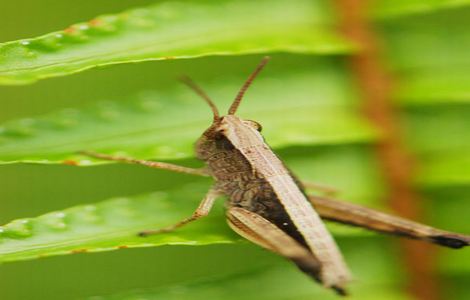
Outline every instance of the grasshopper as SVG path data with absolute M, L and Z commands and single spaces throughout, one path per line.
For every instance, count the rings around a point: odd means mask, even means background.
M 437 229 L 360 206 L 339 201 L 328 197 L 308 196 L 305 187 L 309 185 L 298 180 L 269 147 L 260 133 L 262 128 L 260 124 L 251 120 L 245 120 L 235 115 L 245 92 L 270 58 L 265 57 L 245 82 L 229 109 L 227 115 L 221 116 L 215 104 L 203 90 L 188 78 L 183 78 L 184 82 L 207 102 L 213 112 L 213 122 L 197 141 L 195 148 L 196 156 L 207 164 L 206 168 L 196 169 L 167 163 L 141 160 L 91 152 L 82 153 L 97 158 L 138 164 L 195 175 L 213 177 L 215 182 L 197 208 L 191 216 L 173 225 L 161 229 L 139 232 L 140 237 L 172 231 L 209 214 L 217 196 L 224 195 L 229 198 L 226 213 L 229 226 L 241 236 L 292 261 L 302 271 L 320 283 L 342 295 L 346 295 L 346 286 L 351 276 L 339 249 L 321 218 L 346 224 L 363 227 L 368 229 L 426 241 L 453 248 L 459 248 L 469 245 L 470 237 Z

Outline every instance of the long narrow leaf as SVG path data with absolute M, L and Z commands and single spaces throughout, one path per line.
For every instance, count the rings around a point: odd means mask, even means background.
M 410 15 L 427 14 L 448 9 L 454 9 L 469 5 L 470 1 L 466 0 L 425 0 L 427 1 L 419 0 L 381 0 L 373 3 L 373 6 L 370 13 L 376 18 L 384 19 L 400 17 Z
M 89 150 L 148 158 L 171 159 L 193 156 L 193 143 L 211 123 L 210 109 L 187 87 L 177 84 L 165 90 L 145 92 L 124 103 L 105 102 L 83 110 L 70 109 L 38 119 L 25 119 L 8 123 L 0 131 L 0 163 L 23 162 L 49 163 L 75 159 L 79 165 L 92 163 L 88 158 L 76 155 L 79 150 Z M 311 145 L 340 144 L 369 141 L 375 138 L 376 132 L 361 119 L 354 108 L 354 94 L 343 76 L 333 73 L 336 68 L 329 65 L 315 64 L 294 73 L 284 69 L 271 69 L 256 81 L 239 112 L 241 117 L 259 121 L 266 129 L 264 133 L 269 143 L 274 147 L 285 147 L 291 145 Z M 220 79 L 209 84 L 201 83 L 217 101 L 217 105 L 224 112 L 245 76 L 229 79 Z
M 241 239 L 227 227 L 222 209 L 223 198 L 219 200 L 217 207 L 205 218 L 174 232 L 146 238 L 137 237 L 137 233 L 143 230 L 160 228 L 174 223 L 191 214 L 210 186 L 209 179 L 202 180 L 195 178 L 193 183 L 174 188 L 163 188 L 157 192 L 138 196 L 122 197 L 92 204 L 79 206 L 48 213 L 39 217 L 15 220 L 0 228 L 0 262 L 12 261 L 83 252 L 107 251 L 122 248 L 181 244 L 188 245 L 197 245 L 234 242 Z M 375 173 L 374 164 L 362 147 L 344 147 L 335 151 L 329 149 L 315 149 L 306 147 L 290 149 L 278 152 L 301 179 L 325 183 L 334 182 L 342 198 L 357 200 L 367 205 L 377 206 L 382 187 Z M 364 235 L 365 231 L 338 225 L 330 228 L 337 236 L 353 236 Z
M 264 270 L 255 270 L 250 272 L 228 276 L 216 276 L 198 281 L 185 283 L 168 287 L 131 291 L 108 296 L 90 297 L 89 300 L 127 300 L 142 299 L 151 300 L 164 299 L 168 300 L 187 299 L 225 299 L 229 300 L 234 299 L 258 299 L 289 300 L 332 299 L 338 299 L 336 295 L 327 290 L 315 285 L 312 281 L 292 267 L 281 266 Z M 403 292 L 398 289 L 391 284 L 368 285 L 364 283 L 354 284 L 354 290 L 352 293 L 352 299 L 370 300 L 375 299 L 375 295 L 380 294 L 381 299 L 393 300 L 404 299 Z
M 86 23 L 75 24 L 62 31 L 55 32 L 36 38 L 11 42 L 0 45 L 0 83 L 11 84 L 30 82 L 43 78 L 66 75 L 99 66 L 119 63 L 194 57 L 210 55 L 231 55 L 249 53 L 277 52 L 281 51 L 299 53 L 343 53 L 351 50 L 351 45 L 340 38 L 329 28 L 331 17 L 323 2 L 302 0 L 292 3 L 286 0 L 236 1 L 232 0 L 214 1 L 179 2 L 175 1 L 163 2 L 150 7 L 131 10 L 117 15 L 100 16 Z

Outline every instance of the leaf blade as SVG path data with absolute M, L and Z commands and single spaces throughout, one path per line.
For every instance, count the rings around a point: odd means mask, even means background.
M 386 19 L 421 14 L 427 14 L 442 10 L 451 9 L 467 6 L 470 4 L 470 1 L 466 0 L 439 0 L 435 1 L 409 0 L 395 0 L 391 1 L 387 0 L 374 3 L 371 9 L 371 15 L 376 18 L 381 19 Z
M 148 238 L 137 237 L 137 233 L 142 230 L 160 228 L 174 223 L 190 215 L 197 206 L 209 187 L 208 179 L 195 178 L 191 183 L 159 188 L 158 192 L 107 200 L 89 205 L 83 205 L 49 213 L 41 216 L 29 219 L 25 224 L 22 219 L 13 221 L 0 229 L 0 262 L 34 259 L 41 257 L 86 252 L 108 251 L 129 247 L 142 247 L 168 245 L 201 245 L 219 243 L 230 243 L 242 240 L 232 232 L 226 224 L 222 208 L 222 199 L 218 200 L 215 208 L 209 216 L 177 231 Z M 283 150 L 278 153 L 295 172 L 305 180 L 315 180 L 327 184 L 335 182 L 337 188 L 341 190 L 341 197 L 371 206 L 378 206 L 377 200 L 382 190 L 380 181 L 375 174 L 374 163 L 361 147 L 350 147 L 346 146 L 334 151 L 329 147 L 314 150 L 310 148 Z M 337 225 L 329 227 L 335 235 L 350 237 L 363 236 L 367 234 L 364 230 Z M 361 169 L 355 170 L 355 165 L 360 165 Z M 161 176 L 166 176 L 164 171 Z
M 300 1 L 290 6 L 286 0 L 266 1 L 239 1 L 223 0 L 215 4 L 202 1 L 196 3 L 166 2 L 145 8 L 134 9 L 120 14 L 97 17 L 87 23 L 76 24 L 64 30 L 31 39 L 6 43 L 0 46 L 1 65 L 0 70 L 0 84 L 18 84 L 32 82 L 39 79 L 76 73 L 90 68 L 112 64 L 179 58 L 191 58 L 210 55 L 236 55 L 252 53 L 282 52 L 328 54 L 350 52 L 352 48 L 351 44 L 338 37 L 329 27 L 331 17 L 319 1 Z
M 25 119 L 8 123 L 0 130 L 0 160 L 2 164 L 17 162 L 56 163 L 67 161 L 76 161 L 83 164 L 93 164 L 97 163 L 75 153 L 81 150 L 90 150 L 144 158 L 175 159 L 193 156 L 193 144 L 203 131 L 209 124 L 209 113 L 207 107 L 189 90 L 175 83 L 165 89 L 144 93 L 126 102 L 104 102 L 82 110 L 67 110 L 38 119 Z M 253 100 L 243 104 L 240 110 L 240 116 L 259 120 L 267 129 L 265 135 L 271 146 L 279 148 L 295 145 L 326 145 L 354 143 L 361 143 L 373 140 L 377 137 L 377 132 L 362 119 L 356 109 L 354 92 L 344 76 L 335 72 L 336 66 L 331 64 L 315 63 L 313 69 L 308 65 L 295 73 L 290 73 L 284 67 L 272 69 L 264 74 L 250 90 L 250 96 Z M 224 100 L 216 104 L 227 106 L 232 98 L 231 91 L 237 90 L 245 75 L 234 74 L 231 80 L 217 79 L 208 84 L 202 83 L 214 98 Z

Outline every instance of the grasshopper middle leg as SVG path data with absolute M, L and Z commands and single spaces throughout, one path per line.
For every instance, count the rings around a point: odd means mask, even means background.
M 208 192 L 195 211 L 191 216 L 180 221 L 170 226 L 155 230 L 150 230 L 139 232 L 139 236 L 145 237 L 151 235 L 170 232 L 175 230 L 185 225 L 198 219 L 208 215 L 216 199 L 221 193 L 215 188 L 211 188 Z

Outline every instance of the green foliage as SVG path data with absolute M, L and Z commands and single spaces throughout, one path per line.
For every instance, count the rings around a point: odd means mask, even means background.
M 264 53 L 271 53 L 273 60 L 249 90 L 239 112 L 242 117 L 259 121 L 268 142 L 301 179 L 323 183 L 337 188 L 341 198 L 381 208 L 388 192 L 371 147 L 382 135 L 361 116 L 360 98 L 344 60 L 358 50 L 337 32 L 336 8 L 327 1 L 235 1 L 231 0 L 186 2 L 168 0 L 137 9 L 123 1 L 124 13 L 116 13 L 106 4 L 80 5 L 83 16 L 98 17 L 43 36 L 0 44 L 0 84 L 22 86 L 1 86 L 0 173 L 2 208 L 0 234 L 0 262 L 11 262 L 0 266 L 6 275 L 0 284 L 3 299 L 163 299 L 234 299 L 332 299 L 336 296 L 316 285 L 280 258 L 242 242 L 225 224 L 222 201 L 208 218 L 173 233 L 143 239 L 136 236 L 137 231 L 162 227 L 189 215 L 210 185 L 210 180 L 125 165 L 106 165 L 76 153 L 83 149 L 197 166 L 192 149 L 195 140 L 210 122 L 210 110 L 196 95 L 174 79 L 180 74 L 189 74 L 212 96 L 221 111 L 225 111 L 244 79 Z M 371 21 L 383 40 L 387 66 L 393 75 L 397 108 L 407 146 L 420 163 L 414 181 L 429 207 L 429 222 L 451 230 L 470 231 L 465 215 L 470 195 L 469 84 L 468 24 L 470 11 L 466 1 L 378 1 L 369 11 Z M 356 276 L 352 286 L 353 299 L 407 299 L 403 285 L 406 278 L 396 251 L 389 241 L 359 230 L 329 224 Z M 446 299 L 466 299 L 465 280 L 470 276 L 469 251 L 445 251 L 440 254 L 439 269 L 452 291 L 445 289 Z M 24 13 L 60 16 L 53 5 L 44 4 L 44 9 Z M 153 247 L 82 255 L 64 255 L 127 248 Z M 78 21 L 65 15 L 56 27 Z M 32 278 L 25 290 L 23 280 L 28 275 Z M 96 69 L 72 76 L 65 76 L 92 68 Z M 123 64 L 115 67 L 94 68 L 112 64 Z M 179 247 L 175 245 L 200 245 L 196 247 Z M 124 64 L 152 60 L 157 62 Z
M 311 281 L 293 268 L 272 268 L 264 271 L 256 270 L 230 276 L 212 278 L 208 278 L 203 281 L 190 282 L 183 284 L 157 289 L 151 289 L 143 291 L 132 291 L 120 294 L 99 297 L 98 299 L 118 300 L 147 299 L 151 300 L 156 299 L 181 299 L 185 297 L 193 299 L 239 299 L 241 294 L 246 299 L 293 299 L 306 300 L 314 298 L 329 299 L 337 299 L 338 296 L 331 293 L 327 293 L 323 290 L 310 288 Z M 368 284 L 363 284 L 353 291 L 361 299 L 375 299 L 373 293 L 380 293 L 382 299 L 392 300 L 395 299 L 403 299 L 402 295 L 393 288 L 383 284 L 374 285 Z M 91 297 L 90 300 L 97 298 Z
M 388 18 L 399 17 L 405 15 L 413 15 L 425 13 L 431 13 L 435 11 L 446 9 L 457 8 L 470 4 L 470 1 L 466 0 L 384 0 L 379 2 L 376 2 L 371 10 L 373 16 L 380 18 Z
M 120 63 L 183 58 L 191 58 L 210 55 L 231 55 L 280 51 L 299 53 L 340 53 L 350 50 L 351 46 L 326 28 L 330 20 L 318 1 L 299 0 L 292 6 L 287 0 L 264 1 L 241 1 L 226 0 L 217 2 L 203 1 L 188 3 L 173 1 L 161 3 L 149 7 L 130 10 L 117 15 L 102 15 L 88 22 L 73 25 L 62 31 L 55 32 L 36 38 L 6 43 L 0 46 L 1 63 L 0 72 L 0 83 L 12 84 L 26 82 L 44 78 L 71 74 L 98 66 Z
M 225 224 L 223 212 L 220 205 L 206 218 L 175 232 L 144 238 L 137 237 L 137 232 L 148 229 L 160 228 L 174 223 L 190 215 L 209 187 L 208 181 L 197 178 L 190 185 L 181 183 L 176 187 L 160 188 L 158 192 L 128 197 L 122 197 L 101 202 L 74 207 L 60 211 L 56 211 L 34 218 L 16 220 L 0 228 L 0 261 L 12 261 L 37 258 L 46 256 L 90 252 L 106 251 L 124 248 L 143 247 L 166 245 L 200 245 L 218 243 L 230 243 L 240 240 Z M 346 147 L 342 150 L 338 149 L 332 156 L 327 149 L 315 151 L 309 148 L 288 149 L 279 152 L 296 172 L 305 179 L 330 181 L 336 180 L 335 187 L 344 190 L 344 195 L 359 202 L 370 205 L 374 205 L 381 188 L 380 183 L 375 180 L 374 167 L 367 159 L 362 148 Z M 364 236 L 364 231 L 337 225 L 330 228 L 338 236 Z M 360 166 L 360 171 L 356 171 L 355 180 L 349 180 L 350 170 L 358 169 Z M 312 154 L 317 158 L 312 161 Z M 335 175 L 339 171 L 341 176 Z
M 215 217 L 187 228 L 171 234 L 164 234 L 143 239 L 137 236 L 137 232 L 149 229 L 160 228 L 188 216 L 197 204 L 197 201 L 187 201 L 193 197 L 201 198 L 204 194 L 200 186 L 182 188 L 176 191 L 156 192 L 151 194 L 132 197 L 123 197 L 109 200 L 104 202 L 70 208 L 62 211 L 51 212 L 37 218 L 22 219 L 16 220 L 2 227 L 2 246 L 0 250 L 1 261 L 11 261 L 35 258 L 60 254 L 68 254 L 84 252 L 94 252 L 143 246 L 174 245 L 202 245 L 212 243 L 223 243 L 232 242 L 237 239 L 227 226 L 223 226 L 223 213 L 215 213 Z
M 37 119 L 29 118 L 11 122 L 5 125 L 0 135 L 0 162 L 7 163 L 20 161 L 42 163 L 72 160 L 89 164 L 89 159 L 76 153 L 81 150 L 90 150 L 146 158 L 171 159 L 193 156 L 193 143 L 210 123 L 210 108 L 187 88 L 177 82 L 164 89 L 144 92 L 124 102 L 100 102 L 84 110 L 68 109 Z M 265 135 L 270 144 L 276 148 L 294 145 L 326 145 L 370 141 L 374 136 L 374 132 L 351 108 L 354 104 L 354 94 L 346 78 L 336 72 L 339 68 L 330 62 L 316 60 L 298 67 L 296 73 L 290 72 L 286 66 L 274 66 L 267 75 L 259 79 L 249 94 L 250 99 L 244 102 L 240 112 L 245 118 L 259 120 L 267 129 Z M 234 72 L 230 80 L 219 78 L 209 84 L 201 83 L 213 95 L 221 109 L 225 110 L 244 78 Z M 217 75 L 217 67 L 212 67 L 209 71 Z

